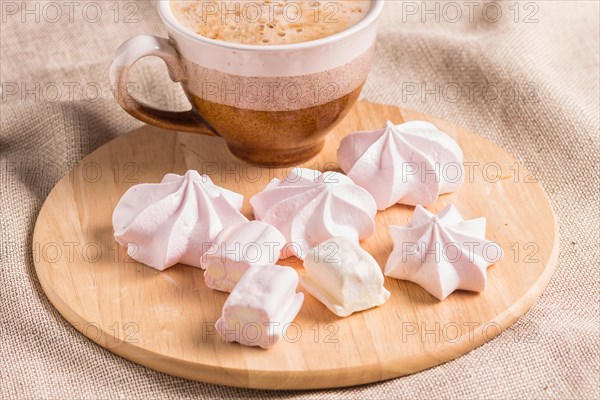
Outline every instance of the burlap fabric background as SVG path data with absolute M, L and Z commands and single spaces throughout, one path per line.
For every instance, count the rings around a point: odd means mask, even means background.
M 168 397 L 403 398 L 599 398 L 599 311 L 598 307 L 599 167 L 599 10 L 597 1 L 542 1 L 501 3 L 501 17 L 496 3 L 476 2 L 470 7 L 458 1 L 462 16 L 457 16 L 456 7 L 434 2 L 389 2 L 383 17 L 376 61 L 363 95 L 366 99 L 407 107 L 457 122 L 491 139 L 534 168 L 549 195 L 559 217 L 562 241 L 558 269 L 544 295 L 517 324 L 484 346 L 450 363 L 407 377 L 368 386 L 317 392 L 267 392 L 235 389 L 187 381 L 155 372 L 115 356 L 82 336 L 63 319 L 47 301 L 37 281 L 32 262 L 32 233 L 38 210 L 58 178 L 85 155 L 115 137 L 139 125 L 113 102 L 108 87 L 108 68 L 112 54 L 124 39 L 138 33 L 165 35 L 153 2 L 53 2 L 62 8 L 60 20 L 49 2 L 26 2 L 27 14 L 21 2 L 2 1 L 1 5 L 1 78 L 2 84 L 0 152 L 0 398 Z M 148 60 L 137 66 L 132 78 L 152 104 L 184 108 L 186 103 L 177 86 L 170 83 L 160 62 Z

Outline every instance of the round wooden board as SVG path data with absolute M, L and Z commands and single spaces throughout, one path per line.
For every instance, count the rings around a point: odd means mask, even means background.
M 323 152 L 304 167 L 334 170 L 339 139 L 351 131 L 383 128 L 387 119 L 396 123 L 418 119 L 430 121 L 456 139 L 464 151 L 468 180 L 458 193 L 442 196 L 430 210 L 437 212 L 452 202 L 465 218 L 487 217 L 487 238 L 501 244 L 506 256 L 488 269 L 488 287 L 482 294 L 457 291 L 441 303 L 414 283 L 386 278 L 385 285 L 393 294 L 385 305 L 341 319 L 334 315 L 307 293 L 304 305 L 284 339 L 269 351 L 221 341 L 213 326 L 228 295 L 206 288 L 202 270 L 180 264 L 161 273 L 132 261 L 114 240 L 111 220 L 113 209 L 124 192 L 135 183 L 159 182 L 166 173 L 195 169 L 210 176 L 218 184 L 246 195 L 243 213 L 253 217 L 248 200 L 274 177 L 283 178 L 290 169 L 270 170 L 245 164 L 231 156 L 221 139 L 173 132 L 146 126 L 123 135 L 90 154 L 56 185 L 46 200 L 36 223 L 33 243 L 35 264 L 39 280 L 50 301 L 73 326 L 98 344 L 123 357 L 153 369 L 185 378 L 232 386 L 268 389 L 303 389 L 338 387 L 374 382 L 413 373 L 454 359 L 490 340 L 527 311 L 546 286 L 556 265 L 559 238 L 555 215 L 541 186 L 506 152 L 480 136 L 451 123 L 395 107 L 360 102 L 330 136 Z M 414 207 L 397 205 L 377 215 L 377 234 L 362 244 L 383 267 L 393 247 L 387 226 L 408 224 Z M 304 272 L 299 260 L 281 262 Z

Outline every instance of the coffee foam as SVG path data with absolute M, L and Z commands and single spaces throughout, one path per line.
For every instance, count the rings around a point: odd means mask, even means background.
M 197 0 L 193 1 L 171 1 L 171 8 L 173 15 L 182 25 L 198 34 L 209 38 L 228 42 L 258 45 L 276 45 L 306 42 L 330 36 L 348 29 L 363 19 L 368 13 L 373 0 L 301 0 L 258 0 L 254 1 L 232 0 Z

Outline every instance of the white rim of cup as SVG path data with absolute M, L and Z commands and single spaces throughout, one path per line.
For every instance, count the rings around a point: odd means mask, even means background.
M 222 41 L 208 38 L 200 35 L 185 27 L 175 19 L 172 13 L 170 5 L 171 0 L 159 0 L 159 14 L 164 22 L 171 28 L 184 35 L 192 39 L 209 44 L 234 50 L 246 51 L 277 52 L 295 50 L 300 50 L 322 46 L 343 39 L 356 33 L 371 25 L 379 17 L 384 6 L 384 0 L 372 0 L 373 4 L 365 18 L 349 28 L 339 33 L 322 38 L 310 41 L 290 44 L 276 45 L 252 45 Z

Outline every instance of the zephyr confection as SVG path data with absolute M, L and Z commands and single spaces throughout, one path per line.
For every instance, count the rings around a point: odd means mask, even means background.
M 250 199 L 256 218 L 271 224 L 279 229 L 285 237 L 287 242 L 284 257 L 291 254 L 303 259 L 310 247 L 333 237 L 344 237 L 356 243 L 373 235 L 375 228 L 375 217 L 377 209 L 374 199 L 366 190 L 357 185 L 349 178 L 341 173 L 331 172 L 321 173 L 315 170 L 296 168 L 283 180 L 275 179 L 261 192 Z
M 225 226 L 236 225 L 248 220 L 240 213 L 243 201 L 243 196 L 215 185 L 209 177 L 190 169 L 185 175 L 167 174 L 159 184 L 141 184 L 131 187 L 122 197 L 114 210 L 112 222 L 116 241 L 127 248 L 128 255 L 137 261 L 159 270 L 163 270 L 178 263 L 200 267 L 204 244 L 212 241 Z
M 246 271 L 227 299 L 223 307 L 222 315 L 216 324 L 216 329 L 224 340 L 230 342 L 238 342 L 247 346 L 257 346 L 267 349 L 275 345 L 285 335 L 285 330 L 297 315 L 303 303 L 304 295 L 296 292 L 299 279 L 294 268 L 272 265 L 267 266 L 254 266 Z
M 411 281 L 421 286 L 441 301 L 457 289 L 480 292 L 485 289 L 487 280 L 486 268 L 501 259 L 504 253 L 498 244 L 485 239 L 486 227 L 486 218 L 481 218 L 465 221 L 453 205 L 449 205 L 436 216 L 419 205 L 416 208 L 409 226 L 390 226 L 390 231 L 394 244 L 394 249 L 388 260 L 385 270 L 385 275 L 395 278 Z
M 368 190 L 376 200 L 378 209 L 383 210 L 397 203 L 412 205 L 429 205 L 434 203 L 440 195 L 458 190 L 464 182 L 463 151 L 452 138 L 438 130 L 434 125 L 421 121 L 414 121 L 395 126 L 390 121 L 385 129 L 374 131 L 357 132 L 344 137 L 338 150 L 338 162 L 342 170 L 357 184 Z
M 250 221 L 237 225 L 224 228 L 217 236 L 204 253 L 202 257 L 201 267 L 206 270 L 204 274 L 205 282 L 209 288 L 227 292 L 231 292 L 244 273 L 252 266 L 261 265 L 273 265 L 279 260 L 281 252 L 286 242 L 282 234 L 273 226 L 261 221 Z
M 370 254 L 352 241 L 344 238 L 333 238 L 322 243 L 310 250 L 304 261 L 306 276 L 302 278 L 302 286 L 322 303 L 332 312 L 341 317 L 345 317 L 355 312 L 364 310 L 384 304 L 390 296 L 390 292 L 384 288 L 384 277 L 378 264 Z

